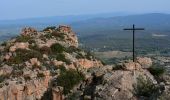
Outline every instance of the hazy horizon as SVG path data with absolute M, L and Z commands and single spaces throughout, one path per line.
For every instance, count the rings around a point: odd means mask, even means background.
M 122 0 L 117 1 L 115 0 L 106 0 L 108 1 L 100 0 L 102 1 L 96 0 L 90 1 L 80 0 L 76 0 L 72 1 L 68 0 L 52 0 L 48 1 L 36 0 L 16 0 L 10 1 L 12 0 L 6 0 L 4 1 L 0 0 L 0 11 L 1 13 L 0 20 L 6 20 L 25 19 L 29 18 L 46 17 L 57 16 L 76 15 L 85 15 L 92 14 L 111 13 L 124 13 L 135 14 L 154 13 L 170 13 L 170 1 L 166 0 L 164 0 L 164 2 L 161 1 L 163 0 L 156 0 L 158 1 L 153 0 L 147 1 L 149 0 L 136 1 L 138 0 L 130 0 L 126 1 Z

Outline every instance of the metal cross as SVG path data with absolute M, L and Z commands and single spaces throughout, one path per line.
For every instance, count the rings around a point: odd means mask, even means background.
M 144 30 L 144 28 L 135 28 L 135 25 L 133 23 L 133 28 L 126 28 L 123 30 L 132 30 L 133 32 L 133 62 L 135 62 L 135 31 L 138 30 Z

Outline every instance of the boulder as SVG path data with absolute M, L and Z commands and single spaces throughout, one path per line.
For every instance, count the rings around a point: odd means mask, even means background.
M 142 67 L 143 68 L 145 69 L 146 67 L 146 69 L 151 67 L 152 66 L 152 62 L 151 58 L 144 57 L 144 58 L 139 57 L 138 56 L 137 61 Z
M 9 49 L 10 52 L 15 52 L 17 48 L 16 46 L 11 46 Z
M 10 75 L 13 69 L 11 66 L 5 65 L 4 66 L 0 68 L 0 77 L 2 75 L 7 76 L 5 75 Z
M 30 62 L 33 67 L 33 65 L 40 66 L 41 62 L 40 64 L 40 60 L 39 62 L 37 58 L 33 58 L 29 60 L 31 61 Z
M 123 69 L 128 70 L 140 70 L 142 68 L 140 64 L 138 63 L 133 62 L 129 62 L 127 63 L 123 63 Z
M 52 62 L 55 66 L 59 67 L 58 66 L 65 64 L 63 63 L 65 62 L 55 60 Z

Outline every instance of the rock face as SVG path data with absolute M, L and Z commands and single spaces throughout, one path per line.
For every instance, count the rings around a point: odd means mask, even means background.
M 137 60 L 138 63 L 141 64 L 143 68 L 148 68 L 152 65 L 152 61 L 151 58 L 147 58 L 147 57 L 142 58 L 138 57 Z
M 89 71 L 86 73 L 88 82 L 87 80 L 86 82 L 81 84 L 79 88 L 83 91 L 82 93 L 83 97 L 82 96 L 78 96 L 74 98 L 77 100 L 81 98 L 79 97 L 84 98 L 88 98 L 96 100 L 139 100 L 134 93 L 135 89 L 134 90 L 134 85 L 137 84 L 138 78 L 138 77 L 142 76 L 145 79 L 149 79 L 153 84 L 157 84 L 157 82 L 147 69 L 146 69 L 141 66 L 145 64 L 145 62 L 137 63 L 130 61 L 131 62 L 122 63 L 120 67 L 120 69 L 114 69 L 115 66 L 105 66 L 97 68 L 93 68 Z M 87 73 L 91 73 L 91 77 L 89 74 Z M 142 59 L 144 58 L 139 58 Z M 76 91 L 75 93 L 77 93 Z
M 86 70 L 89 68 L 103 66 L 100 61 L 92 57 L 88 58 L 86 52 L 78 48 L 78 39 L 76 35 L 69 26 L 64 25 L 60 25 L 58 28 L 54 28 L 49 31 L 39 32 L 35 29 L 30 27 L 22 29 L 21 35 L 14 39 L 8 41 L 5 46 L 0 46 L 0 63 L 0 100 L 64 100 L 65 95 L 63 93 L 64 90 L 63 87 L 57 85 L 58 83 L 52 84 L 52 80 L 56 79 L 65 71 L 74 70 L 76 74 L 76 72 Z
M 44 72 L 46 73 L 44 79 L 40 80 L 32 80 L 28 82 L 16 84 L 18 83 L 15 81 L 10 81 L 8 86 L 4 86 L 4 87 L 0 89 L 0 100 L 7 100 L 5 99 L 10 100 L 34 100 L 38 99 L 40 100 L 43 95 L 46 90 L 47 92 L 48 84 L 49 80 L 50 82 L 51 76 L 49 76 L 49 72 Z

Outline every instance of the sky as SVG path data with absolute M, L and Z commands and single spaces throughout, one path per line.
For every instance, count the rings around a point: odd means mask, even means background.
M 154 12 L 163 13 L 170 13 L 170 0 L 0 0 L 0 20 L 18 19 L 31 18 L 41 17 L 54 16 L 74 15 L 94 14 L 103 13 L 119 12 L 134 13 L 156 13 Z

